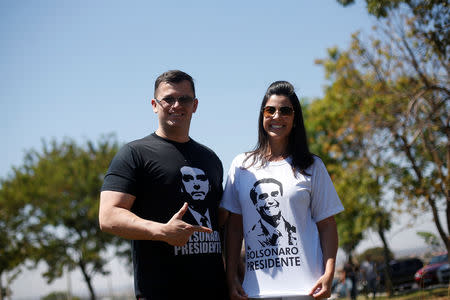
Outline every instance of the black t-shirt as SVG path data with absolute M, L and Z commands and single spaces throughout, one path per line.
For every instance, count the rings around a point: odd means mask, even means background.
M 132 240 L 132 250 L 136 296 L 151 299 L 179 299 L 192 297 L 194 299 L 221 299 L 226 296 L 226 286 L 217 219 L 217 212 L 222 192 L 223 167 L 219 159 L 213 151 L 191 139 L 185 143 L 179 143 L 164 139 L 154 134 L 130 143 L 121 148 L 112 161 L 105 178 L 102 190 L 117 191 L 134 195 L 136 199 L 130 211 L 145 219 L 167 223 L 186 201 L 191 205 L 182 219 L 188 223 L 207 226 L 213 229 L 213 234 L 195 232 L 186 245 L 181 247 L 170 245 L 164 242 L 136 240 Z

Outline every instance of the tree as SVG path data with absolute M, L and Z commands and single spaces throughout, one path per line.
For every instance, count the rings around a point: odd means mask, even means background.
M 41 300 L 67 300 L 68 298 L 68 296 L 66 292 L 53 292 L 44 297 L 41 297 Z M 77 297 L 70 296 L 70 299 L 75 300 L 81 300 L 79 299 L 81 298 Z
M 107 274 L 105 267 L 108 260 L 104 257 L 109 246 L 117 246 L 119 250 L 127 249 L 122 239 L 100 232 L 98 222 L 98 206 L 99 192 L 103 181 L 103 177 L 111 160 L 117 151 L 119 144 L 111 137 L 104 137 L 96 144 L 89 141 L 83 146 L 77 145 L 74 140 L 66 139 L 60 143 L 54 140 L 49 143 L 44 142 L 42 152 L 29 151 L 26 156 L 24 166 L 15 170 L 14 176 L 3 183 L 1 195 L 9 195 L 7 201 L 18 204 L 24 222 L 19 234 L 24 236 L 30 242 L 34 249 L 31 259 L 36 262 L 42 261 L 46 263 L 48 268 L 44 275 L 50 283 L 63 275 L 63 270 L 73 270 L 77 268 L 81 271 L 89 291 L 91 299 L 95 299 L 95 293 L 92 284 L 92 279 L 95 274 Z
M 419 236 L 424 239 L 425 243 L 430 247 L 431 251 L 435 252 L 442 248 L 442 245 L 439 238 L 435 235 L 434 234 L 429 232 L 420 231 L 416 233 Z
M 362 99 L 360 95 L 351 95 L 346 87 L 351 84 L 353 89 L 357 90 L 363 87 L 363 82 L 354 79 L 359 76 L 356 70 L 346 69 L 347 73 L 344 79 L 335 77 L 333 82 L 327 89 L 324 98 L 313 102 L 307 107 L 306 114 L 309 118 L 306 123 L 309 129 L 308 133 L 311 138 L 311 150 L 324 159 L 346 210 L 336 216 L 340 241 L 340 246 L 346 253 L 350 262 L 352 258 L 352 253 L 363 237 L 363 233 L 370 228 L 377 232 L 382 240 L 386 262 L 388 262 L 390 250 L 384 233 L 390 229 L 391 207 L 387 201 L 383 201 L 383 189 L 390 176 L 388 170 L 383 164 L 377 148 L 366 135 L 371 126 L 364 121 L 360 112 Z M 343 55 L 336 49 L 329 49 L 329 59 L 324 61 L 317 61 L 325 66 L 329 77 L 334 76 L 334 70 L 344 64 L 350 63 L 349 57 Z M 386 283 L 389 294 L 393 293 L 389 272 L 387 268 Z
M 383 241 L 386 261 L 389 255 L 389 249 L 383 233 L 389 230 L 392 217 L 391 212 L 405 210 L 413 215 L 427 211 L 431 211 L 440 236 L 449 251 L 449 228 L 444 229 L 438 213 L 446 206 L 447 222 L 450 226 L 450 198 L 449 181 L 450 143 L 450 102 L 448 86 L 449 70 L 448 57 L 449 15 L 447 5 L 440 1 L 426 1 L 427 6 L 419 1 L 408 1 L 403 5 L 394 4 L 401 1 L 376 1 L 380 4 L 386 4 L 386 19 L 380 20 L 380 27 L 375 29 L 376 36 L 364 41 L 358 33 L 353 36 L 350 50 L 329 49 L 329 58 L 316 61 L 324 66 L 329 82 L 324 99 L 312 103 L 310 115 L 320 119 L 322 124 L 316 120 L 313 130 L 315 142 L 323 148 L 323 153 L 341 165 L 344 170 L 358 177 L 364 176 L 373 188 L 367 190 L 366 204 L 372 208 L 364 212 L 371 227 L 377 231 Z M 433 32 L 433 28 L 441 28 L 439 24 L 447 24 L 442 31 Z M 352 180 L 354 184 L 365 180 L 358 178 Z M 338 178 L 344 182 L 352 183 L 344 178 Z M 431 22 L 430 15 L 436 19 L 435 23 Z M 357 202 L 356 206 L 361 207 L 361 203 Z
M 391 12 L 382 26 L 377 30 L 378 38 L 370 38 L 370 46 L 355 34 L 351 49 L 343 54 L 336 60 L 335 69 L 328 70 L 336 80 L 340 80 L 351 95 L 361 97 L 363 110 L 360 114 L 364 121 L 371 126 L 366 135 L 379 145 L 383 155 L 383 165 L 389 166 L 392 176 L 390 187 L 399 203 L 405 203 L 410 208 L 418 208 L 422 211 L 430 210 L 440 237 L 450 251 L 450 188 L 450 175 L 449 171 L 450 157 L 450 101 L 448 84 L 449 72 L 449 48 L 448 40 L 450 29 L 448 5 L 438 1 L 429 1 L 425 3 L 418 1 L 411 1 L 399 12 Z M 438 211 L 446 211 L 447 228 L 443 227 Z M 353 81 L 358 81 L 364 83 L 356 89 L 349 79 L 349 75 Z M 435 17 L 436 23 L 431 24 L 430 16 Z M 442 30 L 439 24 L 448 24 Z M 383 138 L 381 142 L 376 137 Z M 430 11 L 425 10 L 430 6 Z
M 382 265 L 385 260 L 384 257 L 384 249 L 381 247 L 373 247 L 375 248 L 370 248 L 365 250 L 364 252 L 359 255 L 358 256 L 358 261 L 362 261 L 367 260 L 369 256 L 371 260 L 372 261 L 374 262 L 378 265 Z M 389 257 L 391 261 L 394 257 L 392 253 L 390 253 Z
M 21 173 L 14 169 L 14 177 L 17 179 L 13 181 L 3 180 L 0 181 L 0 269 L 0 299 L 11 294 L 10 285 L 20 273 L 22 265 L 24 266 L 28 257 L 32 256 L 35 250 L 30 240 L 31 236 L 25 233 L 28 225 L 32 223 L 28 216 L 29 208 L 22 199 L 19 194 L 14 194 L 13 190 L 21 192 L 21 185 L 23 177 Z M 2 281 L 5 277 L 5 282 Z
M 364 231 L 366 231 L 369 225 L 367 215 L 372 214 L 370 206 L 365 205 L 369 200 L 367 190 L 372 190 L 377 188 L 373 183 L 371 177 L 366 175 L 366 170 L 360 162 L 351 158 L 351 152 L 347 151 L 353 142 L 356 142 L 357 137 L 346 140 L 339 140 L 339 132 L 342 132 L 343 125 L 342 121 L 348 113 L 347 109 L 337 101 L 326 97 L 319 101 L 317 100 L 308 105 L 304 105 L 305 123 L 307 128 L 311 151 L 320 157 L 326 165 L 338 193 L 345 208 L 343 212 L 335 216 L 338 226 L 340 248 L 346 253 L 349 263 L 352 259 L 353 251 L 362 240 Z M 328 108 L 330 104 L 333 108 Z

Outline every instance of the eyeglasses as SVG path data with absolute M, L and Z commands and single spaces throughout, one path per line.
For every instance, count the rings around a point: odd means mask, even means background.
M 192 103 L 196 98 L 193 98 L 189 96 L 182 96 L 178 98 L 171 97 L 169 96 L 159 100 L 155 98 L 155 101 L 164 107 L 168 106 L 172 106 L 177 102 L 182 106 L 186 106 Z
M 277 110 L 279 115 L 284 117 L 287 116 L 291 116 L 294 112 L 293 108 L 292 107 L 286 106 L 280 107 L 278 110 L 276 107 L 270 106 L 265 106 L 262 111 L 263 111 L 263 113 L 264 117 L 269 118 L 274 116 Z

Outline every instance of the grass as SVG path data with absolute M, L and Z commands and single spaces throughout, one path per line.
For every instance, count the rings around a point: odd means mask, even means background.
M 386 296 L 378 296 L 374 299 L 380 300 L 384 299 L 405 300 L 450 300 L 450 285 L 446 287 L 445 286 L 429 289 L 422 289 L 399 293 L 389 298 Z M 367 298 L 363 295 L 359 295 L 356 300 L 371 299 L 373 298 Z

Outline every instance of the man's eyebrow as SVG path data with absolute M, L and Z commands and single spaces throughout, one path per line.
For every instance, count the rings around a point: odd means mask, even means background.
M 207 178 L 207 176 L 203 174 L 199 174 L 201 175 L 197 175 L 196 178 L 202 180 L 206 180 Z

